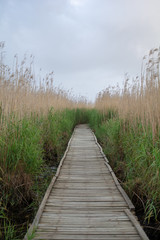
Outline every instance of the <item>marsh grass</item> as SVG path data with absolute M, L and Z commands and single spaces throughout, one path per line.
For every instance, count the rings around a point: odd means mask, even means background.
M 88 103 L 84 96 L 76 99 L 70 90 L 66 91 L 61 88 L 56 87 L 54 84 L 54 72 L 50 72 L 44 76 L 42 76 L 41 70 L 38 75 L 34 70 L 34 58 L 33 54 L 27 57 L 26 54 L 21 62 L 18 58 L 18 55 L 15 55 L 13 61 L 13 65 L 14 66 L 10 67 L 4 64 L 3 56 L 4 48 L 5 46 L 3 42 L 0 42 L 0 53 L 1 57 L 0 62 L 0 115 L 2 114 L 6 116 L 14 113 L 20 118 L 26 115 L 31 114 L 47 114 L 50 109 L 54 107 L 54 110 L 61 110 L 67 108 L 71 109 L 76 108 L 85 108 L 92 105 Z
M 87 108 L 89 105 L 84 98 L 76 99 L 71 93 L 55 87 L 53 79 L 53 71 L 43 78 L 38 86 L 34 71 L 34 57 L 32 56 L 28 59 L 25 57 L 19 64 L 18 56 L 15 55 L 12 69 L 4 64 L 2 55 L 4 44 L 0 43 L 1 52 L 0 67 L 0 239 L 7 240 L 18 239 L 22 239 L 27 227 L 31 222 L 49 183 L 54 173 L 52 169 L 56 169 L 65 149 L 74 127 L 79 120 L 76 114 L 82 119 L 81 113 L 76 110 L 79 107 Z
M 47 115 L 37 115 L 25 116 L 21 119 L 20 119 L 13 115 L 6 118 L 4 126 L 0 131 L 1 140 L 0 143 L 0 200 L 0 231 L 2 238 L 0 239 L 22 239 L 27 226 L 31 221 L 51 179 L 54 173 L 53 173 L 52 168 L 56 169 L 65 149 L 74 127 L 76 124 L 76 109 L 69 110 L 69 109 L 58 111 L 54 111 L 51 109 Z
M 137 121 L 141 123 L 143 129 L 146 133 L 148 127 L 152 129 L 152 136 L 153 140 L 159 137 L 160 115 L 160 107 L 159 109 L 160 101 L 160 74 L 159 70 L 160 62 L 160 49 L 152 49 L 149 53 L 149 55 L 144 57 L 141 68 L 141 76 L 134 78 L 130 84 L 128 74 L 126 77 L 123 89 L 121 89 L 117 86 L 118 87 L 110 87 L 101 92 L 96 100 L 95 108 L 103 110 L 101 111 L 106 111 L 106 109 L 115 109 L 118 113 L 121 118 L 126 119 L 133 125 L 137 126 Z
M 139 209 L 143 216 L 141 219 L 142 223 L 153 225 L 153 229 L 157 229 L 157 232 L 151 233 L 152 239 L 159 239 L 160 203 L 160 74 L 159 70 L 160 62 L 160 49 L 152 49 L 149 53 L 149 55 L 144 57 L 141 68 L 141 76 L 135 79 L 130 83 L 129 78 L 127 74 L 123 90 L 118 87 L 112 88 L 108 88 L 101 92 L 96 100 L 95 107 L 100 111 L 102 115 L 108 115 L 110 120 L 102 122 L 98 129 L 99 121 L 95 127 L 96 133 L 104 148 L 104 150 L 109 159 L 111 164 L 118 176 L 120 178 L 125 189 L 137 206 L 139 205 Z

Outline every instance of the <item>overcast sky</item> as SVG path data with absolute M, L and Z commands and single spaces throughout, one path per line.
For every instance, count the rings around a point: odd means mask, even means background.
M 116 85 L 117 81 L 121 85 L 124 79 L 124 75 L 127 71 L 131 77 L 135 77 L 140 74 L 141 61 L 144 55 L 148 54 L 149 49 L 160 46 L 160 0 L 0 0 L 0 41 L 5 41 L 5 49 L 6 53 L 5 60 L 6 64 L 12 64 L 15 52 L 21 60 L 25 52 L 29 55 L 32 53 L 35 57 L 35 67 L 37 75 L 41 67 L 44 73 L 54 71 L 55 86 L 61 85 L 66 89 L 73 89 L 73 93 L 86 96 L 93 100 L 98 92 L 110 85 Z

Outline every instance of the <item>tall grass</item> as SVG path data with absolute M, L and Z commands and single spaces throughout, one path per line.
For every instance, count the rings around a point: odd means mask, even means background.
M 129 81 L 129 77 L 126 75 L 125 83 L 123 89 L 121 89 L 118 87 L 112 88 L 108 88 L 101 92 L 98 97 L 96 101 L 95 107 L 104 111 L 111 108 L 116 109 L 118 112 L 120 117 L 127 119 L 134 124 L 138 121 L 140 121 L 145 132 L 148 125 L 152 130 L 153 139 L 159 136 L 160 118 L 160 68 L 159 70 L 160 64 L 160 49 L 154 49 L 150 50 L 149 55 L 144 57 L 142 62 L 141 71 L 141 76 L 134 79 L 131 84 Z
M 86 107 L 88 104 L 87 100 L 83 97 L 76 99 L 70 91 L 66 91 L 62 89 L 55 86 L 53 77 L 55 73 L 51 72 L 44 77 L 36 75 L 34 71 L 34 57 L 31 55 L 28 59 L 25 55 L 23 60 L 20 63 L 17 55 L 15 55 L 12 67 L 5 65 L 1 58 L 0 67 L 0 113 L 7 115 L 14 112 L 20 117 L 22 117 L 26 114 L 35 113 L 41 113 L 45 114 L 52 108 L 58 110 L 68 108 Z M 4 46 L 0 42 L 0 49 L 2 52 Z
M 5 128 L 0 129 L 0 197 L 0 229 L 1 239 L 9 240 L 12 239 L 22 239 L 27 226 L 31 221 L 45 191 L 56 169 L 66 147 L 66 145 L 71 135 L 73 129 L 76 124 L 76 109 L 71 110 L 67 109 L 62 111 L 56 111 L 50 110 L 47 115 L 41 115 L 33 114 L 29 116 L 24 116 L 21 120 L 14 115 L 8 116 L 5 120 Z
M 127 75 L 123 89 L 117 88 L 108 88 L 101 92 L 96 100 L 95 106 L 101 113 L 103 115 L 110 113 L 110 120 L 104 121 L 96 131 L 107 155 L 111 162 L 111 164 L 123 183 L 123 185 L 135 203 L 140 205 L 144 212 L 143 221 L 147 224 L 155 224 L 157 229 L 159 228 L 160 210 L 160 74 L 159 70 L 160 60 L 160 49 L 152 49 L 149 53 L 149 55 L 144 57 L 141 68 L 141 76 L 134 79 L 131 84 Z
M 22 239 L 28 224 L 31 222 L 43 195 L 56 169 L 65 149 L 74 127 L 83 118 L 77 108 L 86 107 L 90 106 L 84 98 L 75 99 L 71 93 L 55 87 L 53 77 L 53 72 L 49 74 L 38 84 L 34 71 L 34 66 L 33 55 L 29 60 L 25 57 L 22 62 L 18 63 L 18 56 L 15 55 L 12 69 L 4 64 L 1 53 L 0 72 L 0 239 L 11 240 Z M 3 52 L 4 44 L 0 42 L 0 47 Z

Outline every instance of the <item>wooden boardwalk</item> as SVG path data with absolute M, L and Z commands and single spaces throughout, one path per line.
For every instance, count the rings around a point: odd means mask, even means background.
M 41 239 L 46 240 L 50 239 L 59 240 L 105 240 L 109 239 L 112 240 L 133 240 L 148 239 L 146 235 L 132 213 L 134 207 L 126 194 L 119 184 L 94 135 L 87 125 L 78 125 L 75 129 L 64 156 L 60 163 L 58 170 L 49 187 L 41 204 L 34 221 L 24 239 L 28 239 L 32 232 L 35 232 L 33 239 L 39 240 Z

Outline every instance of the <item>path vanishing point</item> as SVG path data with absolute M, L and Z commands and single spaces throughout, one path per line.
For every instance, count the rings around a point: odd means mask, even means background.
M 109 240 L 138 240 L 143 239 L 147 240 L 148 238 L 134 215 L 134 207 L 127 195 L 120 185 L 107 160 L 100 146 L 97 142 L 96 137 L 88 126 L 84 124 L 76 127 L 68 144 L 67 149 L 60 163 L 56 174 L 53 178 L 48 188 L 35 218 L 24 239 L 45 240 Z

